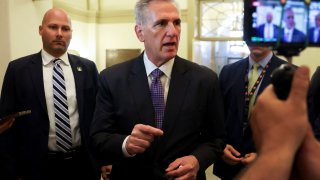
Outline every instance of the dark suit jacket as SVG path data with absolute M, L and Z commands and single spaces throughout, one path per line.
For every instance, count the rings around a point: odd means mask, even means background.
M 255 152 L 255 148 L 253 142 L 250 127 L 243 133 L 243 122 L 248 118 L 245 114 L 245 86 L 247 74 L 249 63 L 249 57 L 229 65 L 224 66 L 219 76 L 221 91 L 223 98 L 224 102 L 225 118 L 225 122 L 227 133 L 227 144 L 230 144 L 243 155 L 247 154 L 245 153 Z M 241 166 L 236 166 L 232 167 L 227 165 L 221 159 L 214 167 L 214 173 L 224 179 L 232 179 L 238 172 Z M 257 93 L 258 97 L 264 89 L 271 83 L 271 79 L 270 75 L 275 68 L 286 62 L 273 55 L 271 59 L 271 63 L 264 76 Z
M 295 43 L 298 42 L 298 43 L 303 42 L 301 43 L 305 42 L 306 38 L 305 34 L 299 30 L 295 28 L 294 29 L 292 35 L 292 40 L 290 41 Z M 283 43 L 285 40 L 284 28 L 281 33 L 281 39 Z
M 18 174 L 28 179 L 46 179 L 43 175 L 48 149 L 49 117 L 48 119 L 43 80 L 42 61 L 41 52 L 40 52 L 10 62 L 6 72 L 3 84 L 0 105 L 0 117 L 15 112 L 23 110 L 31 110 L 32 114 L 17 118 L 12 128 L 0 135 L 0 176 L 4 176 L 10 174 L 15 176 Z M 95 65 L 92 61 L 70 54 L 68 55 L 75 79 L 76 92 L 82 142 L 82 146 L 88 148 L 89 132 L 89 128 L 92 118 L 95 106 L 95 98 L 98 87 L 98 73 Z M 89 169 L 99 180 L 98 168 L 97 164 L 92 164 L 96 167 L 93 169 Z M 94 163 L 91 153 L 87 157 Z M 78 71 L 76 67 L 81 67 L 83 71 Z
M 263 37 L 264 38 L 265 37 L 264 32 L 265 24 L 263 24 L 259 26 L 258 29 L 258 35 L 259 37 Z M 278 36 L 279 27 L 273 24 L 273 38 L 277 38 Z
M 313 130 L 317 139 L 320 140 L 320 67 L 317 67 L 316 71 L 315 72 L 312 76 L 312 77 L 309 89 L 308 98 L 308 105 L 309 119 L 311 124 L 313 128 Z
M 91 131 L 94 142 L 94 146 L 100 159 L 102 164 L 113 164 L 111 179 L 161 179 L 168 165 L 177 158 L 189 155 L 193 155 L 199 160 L 200 168 L 198 175 L 198 179 L 205 179 L 204 171 L 209 166 L 219 157 L 220 157 L 225 146 L 223 139 L 225 136 L 223 121 L 223 115 L 222 102 L 217 75 L 213 71 L 181 58 L 177 56 L 173 66 L 166 106 L 163 127 L 164 135 L 155 139 L 151 146 L 145 152 L 129 158 L 125 158 L 122 152 L 121 146 L 126 136 L 130 135 L 134 126 L 139 123 L 153 126 L 155 127 L 153 107 L 145 68 L 143 60 L 143 53 L 140 56 L 124 63 L 113 66 L 101 72 L 100 77 L 100 81 L 101 87 L 97 96 L 97 104 Z
M 320 34 L 319 34 L 317 39 L 316 42 L 314 42 L 314 32 L 315 28 L 313 27 L 314 28 L 310 28 L 309 31 L 309 42 L 315 43 L 320 43 Z

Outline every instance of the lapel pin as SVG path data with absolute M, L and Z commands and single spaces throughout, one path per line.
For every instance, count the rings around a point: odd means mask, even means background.
M 77 71 L 82 71 L 82 67 L 77 67 Z

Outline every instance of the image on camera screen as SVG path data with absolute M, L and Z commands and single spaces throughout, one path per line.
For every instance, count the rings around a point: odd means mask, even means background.
M 277 44 L 291 45 L 294 46 L 298 45 L 305 46 L 320 46 L 320 1 L 311 1 L 310 5 L 301 0 L 289 0 L 285 1 L 275 0 L 246 0 L 244 6 L 245 7 L 244 14 L 244 40 L 248 43 L 259 45 L 269 45 L 273 46 Z

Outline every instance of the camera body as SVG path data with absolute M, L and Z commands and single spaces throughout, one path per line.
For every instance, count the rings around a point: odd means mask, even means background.
M 296 66 L 289 64 L 283 64 L 280 66 L 272 72 L 271 77 L 272 84 L 274 85 L 274 90 L 278 98 L 284 100 L 288 97 L 291 87 L 293 76 L 294 73 L 297 68 Z

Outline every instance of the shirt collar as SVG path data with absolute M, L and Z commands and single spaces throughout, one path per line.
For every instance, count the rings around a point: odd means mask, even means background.
M 289 34 L 293 33 L 293 29 L 295 28 L 287 29 L 289 28 L 285 28 L 285 32 L 284 30 L 285 34 L 289 33 Z
M 148 76 L 149 76 L 152 71 L 158 68 L 169 78 L 171 77 L 172 69 L 174 62 L 174 58 L 171 59 L 164 64 L 159 67 L 158 67 L 151 62 L 147 56 L 145 52 L 144 53 L 143 57 L 145 68 L 146 68 L 146 72 Z
M 68 56 L 67 52 L 63 54 L 63 55 L 59 57 L 55 57 L 51 55 L 43 49 L 42 48 L 41 53 L 43 64 L 45 66 L 51 63 L 54 59 L 58 58 L 62 60 L 62 63 L 68 66 L 70 65 L 68 58 Z
M 262 68 L 264 68 L 270 60 L 272 58 L 273 54 L 271 51 L 267 56 L 258 62 L 255 62 L 251 57 L 250 55 L 249 58 L 249 65 L 250 69 L 252 67 L 254 63 L 258 63 Z
M 266 25 L 269 26 L 273 26 L 273 23 L 272 22 L 270 23 L 267 22 Z

